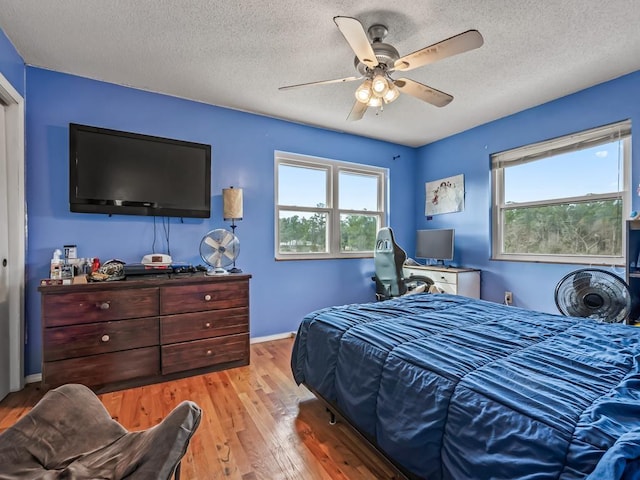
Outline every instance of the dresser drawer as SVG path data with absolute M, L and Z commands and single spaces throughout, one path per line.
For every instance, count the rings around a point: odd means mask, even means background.
M 162 374 L 166 374 L 217 365 L 235 361 L 245 360 L 245 364 L 249 364 L 249 337 L 248 333 L 217 338 L 213 338 L 162 346 Z
M 175 343 L 249 332 L 249 312 L 247 307 L 219 310 L 165 316 L 160 319 L 161 325 L 161 344 Z
M 80 383 L 92 387 L 97 387 L 111 383 L 158 375 L 160 363 L 159 347 L 155 346 L 119 352 L 115 352 L 50 362 L 43 362 L 43 376 L 47 385 L 52 387 L 67 383 Z
M 432 271 L 434 272 L 429 272 L 428 276 L 434 280 L 434 282 L 453 284 L 456 284 L 458 280 L 457 277 L 458 275 L 455 273 L 436 271 Z
M 159 337 L 158 317 L 103 322 L 90 324 L 83 324 L 43 329 L 43 340 L 44 350 L 43 355 L 44 361 L 51 361 L 82 356 L 99 354 L 157 345 Z
M 248 286 L 248 281 L 235 281 L 177 286 L 169 288 L 165 287 L 161 288 L 160 297 L 160 311 L 162 315 L 241 307 L 248 307 L 249 303 Z
M 457 284 L 453 283 L 447 283 L 436 281 L 435 283 L 434 281 L 434 286 L 438 289 L 440 293 L 446 293 L 454 295 L 458 295 L 457 288 Z
M 159 292 L 158 288 L 141 288 L 135 289 L 116 290 L 112 289 L 86 292 L 73 292 L 62 294 L 42 295 L 42 314 L 45 327 L 50 327 L 66 325 L 97 322 L 130 318 L 138 318 L 158 315 L 158 300 Z

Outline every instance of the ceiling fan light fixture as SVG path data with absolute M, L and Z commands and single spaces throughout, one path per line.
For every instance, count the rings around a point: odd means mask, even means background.
M 371 86 L 372 82 L 370 79 L 366 79 L 355 91 L 355 96 L 358 101 L 362 103 L 368 103 L 372 96 L 372 90 Z
M 392 102 L 396 100 L 399 96 L 400 93 L 398 89 L 394 84 L 390 82 L 390 84 L 389 88 L 385 94 L 383 95 L 383 99 L 387 104 Z
M 374 95 L 381 97 L 388 91 L 389 87 L 388 82 L 384 75 L 378 74 L 373 77 L 372 83 L 372 88 Z
M 372 96 L 367 103 L 368 106 L 371 107 L 381 107 L 382 105 L 382 97 Z
M 362 119 L 367 107 L 376 107 L 379 113 L 383 108 L 383 104 L 388 104 L 395 101 L 401 93 L 409 95 L 437 107 L 444 107 L 454 99 L 451 95 L 408 78 L 393 79 L 391 75 L 399 71 L 409 71 L 464 52 L 479 48 L 484 42 L 482 35 L 476 30 L 468 30 L 401 57 L 395 47 L 383 42 L 387 34 L 387 27 L 381 24 L 373 24 L 366 32 L 360 20 L 352 17 L 336 16 L 334 21 L 355 55 L 353 64 L 359 75 L 344 78 L 320 81 L 280 87 L 281 90 L 313 85 L 322 85 L 364 80 L 354 92 L 356 100 L 346 120 L 354 121 Z

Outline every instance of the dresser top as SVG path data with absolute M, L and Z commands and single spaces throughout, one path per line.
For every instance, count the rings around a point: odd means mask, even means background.
M 209 283 L 218 283 L 248 281 L 252 276 L 249 274 L 245 274 L 207 275 L 203 272 L 196 273 L 167 274 L 130 277 L 124 280 L 97 282 L 91 282 L 84 284 L 60 285 L 39 285 L 38 290 L 43 294 L 49 294 L 67 292 L 77 292 L 97 290 L 120 289 L 147 288 L 167 286 Z
M 404 268 L 414 269 L 426 271 L 433 271 L 442 272 L 457 273 L 472 272 L 479 271 L 478 269 L 458 267 L 441 266 L 431 265 L 404 265 Z

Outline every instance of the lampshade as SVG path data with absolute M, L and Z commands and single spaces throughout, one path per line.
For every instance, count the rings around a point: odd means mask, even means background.
M 382 100 L 380 97 L 372 96 L 367 103 L 368 106 L 371 107 L 380 107 L 382 104 Z
M 371 87 L 374 95 L 381 97 L 387 92 L 389 88 L 387 80 L 383 75 L 378 74 L 373 78 Z
M 367 103 L 371 97 L 372 94 L 371 87 L 372 82 L 371 79 L 367 79 L 357 88 L 355 93 L 356 99 L 362 103 Z
M 242 188 L 235 188 L 231 187 L 229 188 L 223 189 L 223 216 L 224 220 L 240 220 L 243 216 L 243 192 Z
M 391 83 L 390 87 L 384 95 L 383 98 L 385 102 L 386 103 L 390 103 L 394 101 L 398 98 L 399 94 L 399 90 L 398 89 L 395 85 Z

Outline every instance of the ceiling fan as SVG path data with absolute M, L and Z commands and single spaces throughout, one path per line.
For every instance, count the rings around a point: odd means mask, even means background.
M 369 106 L 382 109 L 383 105 L 395 101 L 402 92 L 438 107 L 444 107 L 454 99 L 451 95 L 408 78 L 392 78 L 392 73 L 409 71 L 454 55 L 478 48 L 483 44 L 483 36 L 476 30 L 469 30 L 409 54 L 401 57 L 394 47 L 383 42 L 388 32 L 387 27 L 378 23 L 368 28 L 368 37 L 361 23 L 355 18 L 340 16 L 335 16 L 334 21 L 356 55 L 354 65 L 359 75 L 344 78 L 299 84 L 280 87 L 279 91 L 301 87 L 365 80 L 355 91 L 356 101 L 347 119 L 353 121 L 360 120 Z

